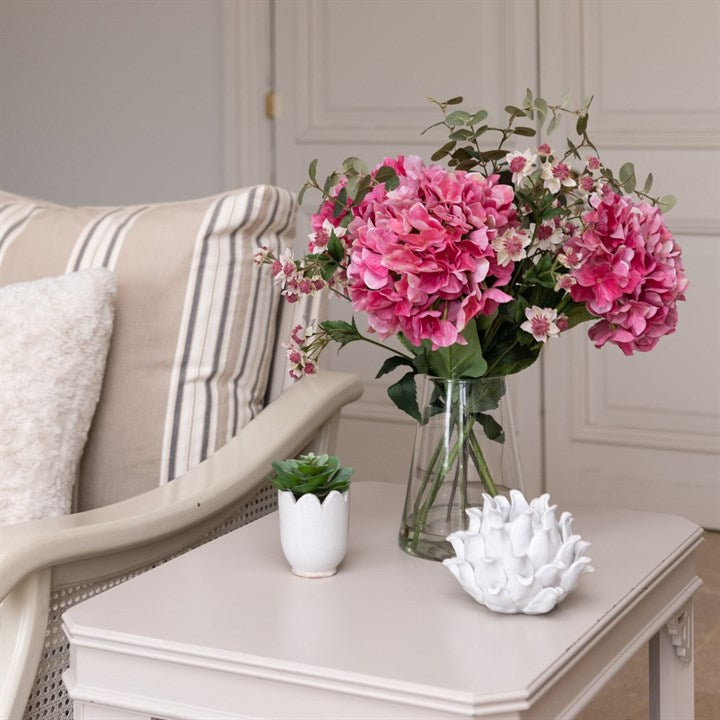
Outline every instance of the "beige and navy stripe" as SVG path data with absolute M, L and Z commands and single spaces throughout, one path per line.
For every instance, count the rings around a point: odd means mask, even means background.
M 118 284 L 115 325 L 101 397 L 84 454 L 80 480 L 79 509 L 83 510 L 121 500 L 178 477 L 222 446 L 262 408 L 274 346 L 279 295 L 268 268 L 256 269 L 252 258 L 259 247 L 267 244 L 278 253 L 294 239 L 295 200 L 290 193 L 270 186 L 259 186 L 203 200 L 119 208 L 67 208 L 0 193 L 0 285 L 104 266 L 116 272 Z

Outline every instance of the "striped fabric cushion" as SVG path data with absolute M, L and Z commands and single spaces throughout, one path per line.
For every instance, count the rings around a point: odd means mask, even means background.
M 224 444 L 261 409 L 272 359 L 279 294 L 267 267 L 255 269 L 253 252 L 263 244 L 280 250 L 293 242 L 295 203 L 291 193 L 271 186 L 258 186 L 202 200 L 130 207 L 103 208 L 93 207 L 67 208 L 0 192 L 0 285 L 52 276 L 89 267 L 105 267 L 115 272 L 118 282 L 115 324 L 102 392 L 81 465 L 77 509 L 90 509 L 131 497 L 180 476 Z

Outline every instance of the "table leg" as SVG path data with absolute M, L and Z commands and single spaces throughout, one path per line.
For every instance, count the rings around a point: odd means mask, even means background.
M 694 715 L 693 607 L 691 599 L 687 604 L 674 613 L 666 625 L 662 627 L 649 643 L 650 720 L 693 720 Z
M 94 703 L 88 703 L 79 701 L 75 701 L 73 705 L 74 720 L 152 720 L 151 716 L 130 711 L 114 709 L 98 705 Z

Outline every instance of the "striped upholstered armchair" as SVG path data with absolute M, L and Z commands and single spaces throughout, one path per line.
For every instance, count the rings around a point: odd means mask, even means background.
M 111 269 L 118 278 L 114 325 L 100 397 L 77 472 L 73 513 L 4 526 L 0 540 L 2 595 L 0 618 L 2 622 L 0 718 L 35 720 L 72 717 L 71 706 L 60 679 L 68 664 L 68 646 L 61 630 L 60 615 L 70 606 L 275 509 L 275 492 L 266 484 L 270 461 L 308 448 L 327 449 L 333 445 L 340 407 L 358 398 L 362 389 L 356 376 L 326 372 L 290 385 L 282 343 L 292 324 L 319 314 L 318 299 L 284 313 L 267 267 L 255 269 L 252 255 L 263 244 L 278 250 L 294 241 L 295 201 L 290 193 L 270 186 L 258 186 L 203 200 L 121 208 L 69 208 L 0 193 L 0 286 L 96 267 Z

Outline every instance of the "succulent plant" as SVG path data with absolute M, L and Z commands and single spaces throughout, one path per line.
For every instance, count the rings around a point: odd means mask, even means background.
M 457 531 L 447 537 L 457 556 L 442 561 L 460 584 L 476 601 L 496 612 L 538 614 L 549 612 L 575 588 L 581 575 L 594 570 L 585 552 L 590 544 L 571 532 L 573 517 L 569 512 L 563 512 L 558 522 L 555 517 L 556 506 L 549 505 L 549 494 L 544 494 L 528 503 L 520 491 L 511 490 L 510 498 L 484 496 L 483 508 L 468 508 L 469 526 L 467 531 Z
M 295 459 L 273 462 L 272 466 L 276 474 L 270 480 L 280 491 L 291 491 L 298 500 L 303 494 L 314 494 L 321 500 L 334 490 L 341 493 L 348 489 L 353 471 L 353 467 L 341 467 L 337 456 L 319 455 L 308 453 Z

